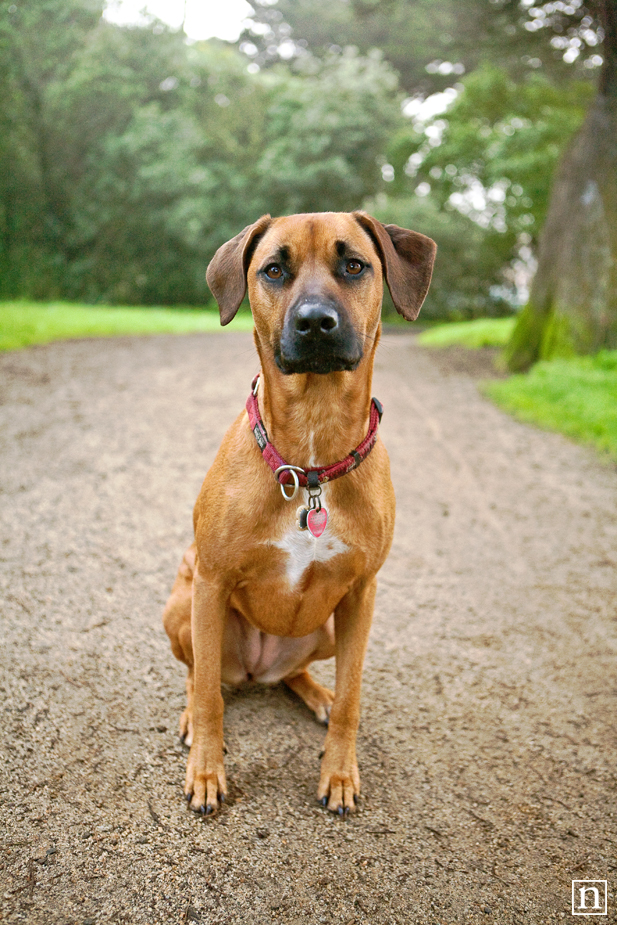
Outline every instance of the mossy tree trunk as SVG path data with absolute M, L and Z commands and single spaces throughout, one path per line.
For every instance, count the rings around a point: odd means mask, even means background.
M 513 370 L 524 370 L 538 360 L 553 356 L 592 353 L 600 349 L 617 347 L 617 0 L 599 0 L 595 5 L 605 34 L 603 46 L 604 61 L 600 77 L 599 92 L 583 125 L 564 156 L 555 177 L 546 223 L 540 238 L 538 268 L 533 283 L 528 304 L 522 312 L 506 351 L 509 367 Z

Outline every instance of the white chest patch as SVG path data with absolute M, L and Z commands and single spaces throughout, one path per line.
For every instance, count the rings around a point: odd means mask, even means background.
M 292 527 L 279 541 L 272 541 L 271 545 L 275 546 L 287 553 L 286 578 L 292 591 L 300 581 L 306 569 L 314 562 L 324 562 L 348 550 L 348 546 L 338 538 L 327 528 L 323 535 L 317 539 L 311 535 L 308 530 L 301 531 L 296 527 Z

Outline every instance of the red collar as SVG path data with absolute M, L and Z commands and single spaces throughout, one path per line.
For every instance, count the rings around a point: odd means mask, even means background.
M 296 481 L 290 470 L 294 470 L 301 487 L 315 487 L 321 483 L 328 482 L 340 477 L 359 466 L 368 455 L 376 443 L 378 428 L 383 412 L 382 404 L 375 398 L 371 399 L 369 430 L 363 441 L 342 460 L 321 468 L 302 469 L 287 464 L 269 440 L 258 406 L 257 389 L 260 378 L 259 374 L 253 379 L 251 391 L 246 403 L 250 426 L 254 434 L 263 457 L 275 474 L 278 482 L 283 485 Z

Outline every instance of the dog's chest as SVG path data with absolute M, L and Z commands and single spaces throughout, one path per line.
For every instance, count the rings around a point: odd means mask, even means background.
M 326 562 L 336 556 L 348 551 L 349 547 L 343 541 L 339 539 L 328 524 L 324 532 L 319 538 L 315 538 L 308 530 L 299 530 L 295 525 L 287 529 L 280 539 L 271 541 L 269 545 L 275 546 L 286 555 L 285 566 L 285 576 L 291 591 L 297 587 L 308 567 L 315 562 Z

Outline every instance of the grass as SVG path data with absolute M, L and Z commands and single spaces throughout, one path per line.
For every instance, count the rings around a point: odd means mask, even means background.
M 214 309 L 121 307 L 95 306 L 63 302 L 39 303 L 17 301 L 0 303 L 0 351 L 17 350 L 31 345 L 76 338 L 158 334 L 169 333 L 176 334 L 221 331 L 218 312 Z M 240 312 L 226 330 L 252 330 L 252 318 L 249 313 Z
M 421 333 L 418 338 L 418 342 L 423 346 L 435 347 L 462 346 L 469 348 L 496 347 L 505 346 L 511 335 L 516 320 L 513 316 L 506 318 L 482 318 L 471 321 L 441 324 Z
M 564 434 L 577 442 L 592 446 L 613 460 L 617 460 L 617 351 L 603 351 L 594 356 L 575 357 L 538 362 L 528 373 L 513 375 L 505 379 L 488 381 L 482 384 L 483 392 L 505 410 L 520 420 Z M 436 348 L 458 345 L 470 348 L 505 346 L 512 332 L 516 318 L 500 319 L 478 319 L 474 321 L 439 325 L 424 332 L 418 338 L 420 344 Z
M 484 383 L 483 391 L 505 410 L 521 420 L 560 432 L 579 442 L 590 445 L 617 461 L 617 351 L 603 351 L 594 356 L 559 359 L 537 363 L 528 373 L 514 375 L 504 380 L 497 380 Z

